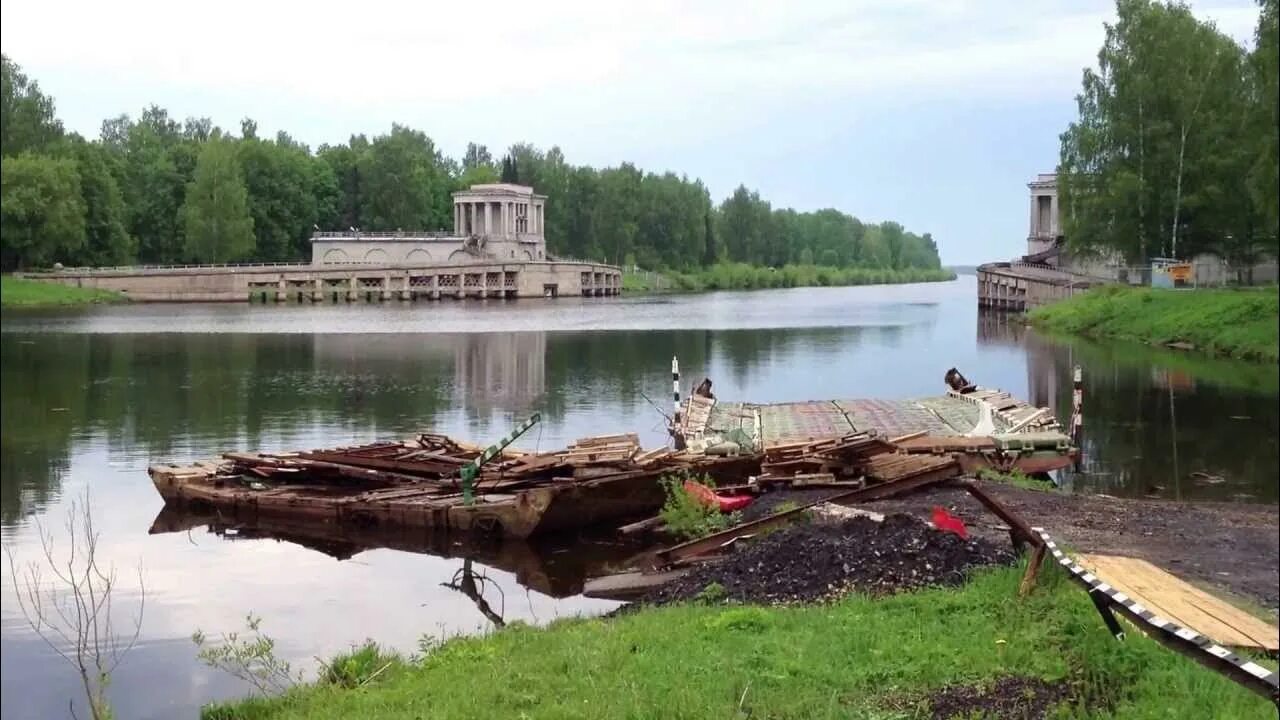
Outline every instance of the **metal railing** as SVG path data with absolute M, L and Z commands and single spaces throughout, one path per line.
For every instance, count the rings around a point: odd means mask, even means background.
M 159 264 L 104 266 L 76 266 L 24 271 L 23 274 L 47 274 L 70 273 L 99 272 L 111 272 L 149 270 L 198 269 L 223 268 L 236 269 L 240 268 L 315 267 L 311 262 L 262 262 L 260 263 L 224 263 L 202 264 L 175 264 L 163 265 Z
M 350 240 L 412 238 L 460 238 L 464 236 L 448 231 L 442 230 L 440 231 L 379 231 L 375 232 L 355 231 L 321 231 L 313 232 L 312 239 L 341 239 Z

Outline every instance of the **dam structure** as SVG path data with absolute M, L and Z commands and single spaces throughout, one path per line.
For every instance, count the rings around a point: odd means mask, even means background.
M 607 264 L 551 257 L 547 252 L 544 230 L 545 196 L 535 194 L 531 187 L 498 183 L 476 185 L 453 194 L 454 231 L 363 232 L 354 227 L 344 232 L 314 232 L 309 263 L 283 263 L 56 268 L 52 271 L 23 273 L 24 277 L 76 286 L 117 291 L 136 301 L 165 302 L 329 302 L 581 296 L 609 296 L 621 294 L 621 268 Z

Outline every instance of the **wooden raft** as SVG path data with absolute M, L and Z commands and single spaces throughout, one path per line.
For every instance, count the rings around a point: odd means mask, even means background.
M 1261 620 L 1187 583 L 1144 560 L 1119 556 L 1095 555 L 1080 555 L 1079 562 L 1109 584 L 1155 613 L 1202 634 L 1227 647 L 1262 649 L 1275 652 L 1280 646 L 1280 629 Z

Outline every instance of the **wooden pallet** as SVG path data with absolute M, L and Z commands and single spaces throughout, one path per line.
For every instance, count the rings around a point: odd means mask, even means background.
M 1081 555 L 1078 562 L 1103 580 L 1155 613 L 1202 634 L 1225 646 L 1276 651 L 1280 646 L 1280 632 L 1277 628 L 1187 583 L 1144 560 L 1119 556 L 1097 555 Z

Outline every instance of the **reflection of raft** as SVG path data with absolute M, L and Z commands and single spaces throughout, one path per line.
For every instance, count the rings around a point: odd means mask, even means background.
M 913 453 L 952 453 L 967 473 L 988 467 L 1000 470 L 1016 469 L 1029 473 L 1046 472 L 1071 466 L 1076 451 L 1048 408 L 1038 408 L 998 390 L 975 388 L 963 393 L 949 388 L 945 395 L 914 400 L 849 399 L 766 404 L 727 402 L 695 393 L 682 404 L 679 432 L 691 451 L 715 451 L 729 442 L 746 452 L 766 452 L 775 447 L 801 442 L 865 432 L 891 440 L 902 450 Z
M 148 468 L 154 484 L 165 501 L 209 506 L 243 517 L 283 517 L 358 526 L 430 527 L 445 531 L 479 531 L 520 538 L 649 514 L 660 508 L 665 497 L 658 479 L 665 474 L 685 471 L 709 475 L 720 484 L 742 483 L 759 467 L 759 456 L 715 458 L 661 449 L 642 453 L 633 436 L 588 439 L 558 453 L 527 454 L 510 451 L 484 467 L 475 480 L 476 503 L 465 502 L 458 471 L 479 456 L 479 450 L 441 436 L 425 434 L 412 441 L 289 453 L 226 453 L 222 459 L 183 466 L 162 463 Z
M 204 526 L 209 532 L 229 541 L 269 539 L 293 543 L 344 561 L 365 551 L 381 548 L 478 562 L 514 574 L 519 584 L 552 597 L 567 597 L 581 593 L 586 577 L 598 574 L 629 559 L 639 548 L 621 543 L 614 537 L 603 543 L 577 537 L 531 541 L 508 538 L 494 539 L 477 538 L 470 542 L 462 542 L 455 536 L 422 527 L 366 527 L 310 522 L 304 519 L 230 516 L 211 508 L 201 509 L 183 505 L 166 504 L 152 523 L 150 534 L 184 532 Z

